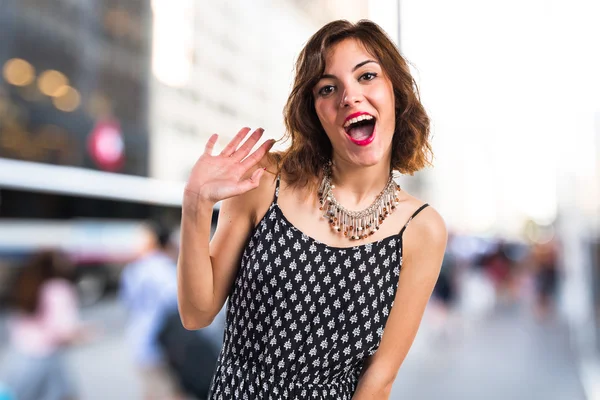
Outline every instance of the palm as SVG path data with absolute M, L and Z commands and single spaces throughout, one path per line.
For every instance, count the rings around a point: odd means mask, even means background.
M 209 201 L 215 202 L 244 193 L 257 187 L 263 170 L 258 168 L 247 178 L 248 172 L 255 167 L 273 145 L 274 141 L 266 141 L 257 150 L 250 154 L 251 150 L 263 134 L 263 130 L 259 129 L 253 132 L 251 136 L 237 148 L 250 131 L 250 128 L 243 128 L 223 150 L 219 155 L 212 155 L 212 151 L 217 140 L 218 135 L 212 135 L 206 145 L 205 151 L 196 162 L 185 189 L 196 194 Z

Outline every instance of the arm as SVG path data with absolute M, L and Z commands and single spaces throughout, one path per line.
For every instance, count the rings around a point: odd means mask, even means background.
M 250 191 L 258 187 L 263 173 L 263 168 L 254 169 L 272 145 L 272 141 L 265 142 L 253 153 L 248 155 L 261 136 L 262 130 L 255 131 L 250 138 L 237 149 L 238 145 L 248 133 L 250 129 L 246 128 L 241 130 L 219 156 L 211 156 L 212 149 L 217 139 L 216 135 L 212 136 L 207 144 L 206 150 L 195 165 L 185 190 L 182 209 L 181 236 L 178 264 L 178 306 L 183 325 L 188 329 L 198 329 L 209 325 L 222 307 L 228 295 L 236 273 L 244 244 L 252 227 L 252 211 L 254 207 Z M 222 205 L 217 230 L 210 244 L 210 230 L 214 203 L 225 198 Z
M 353 400 L 377 400 L 388 399 L 397 373 L 411 346 L 418 330 L 425 309 L 439 275 L 447 238 L 445 223 L 441 217 L 432 207 L 429 207 L 410 223 L 403 235 L 403 264 L 400 274 L 399 283 L 393 307 L 386 325 L 379 349 L 366 361 Z
M 178 263 L 178 287 L 179 309 L 183 324 L 188 329 L 199 329 L 209 325 L 222 307 L 228 295 L 236 274 L 244 244 L 252 228 L 249 207 L 244 195 L 240 195 L 223 201 L 220 211 L 216 230 L 213 239 L 209 242 L 212 213 L 212 206 L 199 207 L 199 211 L 183 212 L 181 228 L 181 247 Z

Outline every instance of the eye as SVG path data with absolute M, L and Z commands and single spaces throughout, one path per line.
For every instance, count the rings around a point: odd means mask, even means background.
M 326 96 L 332 93 L 333 93 L 334 89 L 335 89 L 334 86 L 330 85 L 326 85 L 319 89 L 318 94 L 321 96 Z
M 377 77 L 377 73 L 367 72 L 360 76 L 359 80 L 363 80 L 370 81 Z

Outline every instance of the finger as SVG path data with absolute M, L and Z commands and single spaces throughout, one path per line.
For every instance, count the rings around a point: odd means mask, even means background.
M 247 127 L 245 127 L 240 130 L 224 149 L 222 150 L 221 155 L 228 157 L 232 155 L 234 153 L 238 146 L 241 141 L 247 136 L 248 132 L 250 132 L 251 128 Z
M 243 160 L 241 164 L 247 170 L 259 163 L 265 155 L 272 147 L 276 142 L 273 138 L 264 143 L 254 152 Z
M 232 156 L 236 159 L 241 161 L 248 155 L 254 146 L 258 141 L 261 137 L 264 132 L 264 128 L 259 128 L 252 133 L 252 134 Z
M 238 188 L 242 194 L 243 193 L 247 192 L 259 186 L 261 178 L 265 170 L 262 168 L 258 168 L 250 177 L 240 182 Z
M 216 143 L 218 139 L 218 135 L 217 134 L 213 134 L 209 139 L 206 144 L 204 153 L 208 155 L 212 155 L 212 152 Z

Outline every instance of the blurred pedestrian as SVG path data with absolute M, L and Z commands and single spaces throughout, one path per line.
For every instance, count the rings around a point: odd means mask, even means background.
M 448 339 L 452 332 L 452 316 L 453 308 L 457 296 L 456 277 L 458 267 L 455 255 L 447 248 L 443 260 L 441 270 L 433 291 L 431 301 L 433 313 L 433 331 L 437 338 L 442 339 Z
M 534 311 L 539 320 L 546 320 L 554 314 L 559 281 L 559 246 L 556 238 L 553 238 L 547 242 L 535 243 L 532 245 L 531 256 L 534 270 L 535 288 L 536 298 Z
M 161 400 L 179 398 L 181 396 L 177 380 L 170 369 L 158 339 L 159 332 L 170 310 L 177 310 L 177 296 L 176 265 L 173 255 L 174 250 L 171 243 L 171 232 L 165 225 L 149 222 L 144 229 L 144 240 L 137 259 L 125 267 L 121 279 L 120 296 L 128 312 L 127 334 L 134 360 L 141 377 L 144 398 Z
M 19 400 L 63 400 L 76 398 L 77 392 L 72 375 L 68 371 L 65 359 L 65 350 L 72 344 L 88 340 L 93 332 L 90 327 L 81 323 L 79 318 L 77 292 L 71 280 L 72 266 L 62 253 L 54 251 L 41 251 L 31 257 L 21 269 L 11 291 L 11 303 L 14 311 L 9 320 L 9 354 L 6 360 L 5 382 Z
M 495 289 L 496 305 L 502 307 L 513 304 L 514 300 L 513 279 L 514 270 L 512 262 L 506 254 L 507 245 L 503 240 L 499 240 L 494 246 L 491 252 L 485 255 L 482 260 L 482 265 L 489 277 L 494 284 Z
M 446 242 L 446 225 L 437 211 L 421 200 L 400 189 L 394 178 L 396 172 L 412 174 L 426 165 L 430 156 L 429 122 L 407 63 L 387 35 L 374 23 L 364 20 L 355 24 L 341 20 L 328 23 L 310 38 L 297 59 L 295 81 L 285 109 L 286 125 L 292 144 L 284 153 L 269 153 L 274 141 L 265 142 L 252 152 L 264 131 L 244 128 L 217 154 L 212 154 L 218 135 L 212 135 L 192 171 L 183 198 L 181 249 L 179 260 L 179 306 L 185 327 L 195 330 L 209 325 L 228 300 L 225 339 L 210 391 L 213 399 L 274 398 L 301 399 L 388 399 L 394 379 L 414 339 L 440 270 Z M 215 236 L 209 239 L 213 206 L 223 199 Z

